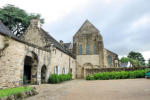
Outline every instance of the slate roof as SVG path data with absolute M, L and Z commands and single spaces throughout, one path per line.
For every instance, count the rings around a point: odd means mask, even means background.
M 69 49 L 69 48 L 71 44 L 72 43 L 64 43 L 64 47 L 68 49 Z
M 118 56 L 117 54 L 105 48 L 103 49 L 108 50 L 106 51 L 110 52 Z
M 48 35 L 48 31 L 47 33 L 44 29 L 41 28 L 42 33 L 40 33 L 44 36 L 45 40 L 49 43 L 48 44 L 46 47 L 50 46 L 52 43 L 54 46 L 55 47 L 65 53 L 66 53 L 71 56 L 75 58 L 75 55 L 72 54 L 68 49 L 69 48 L 67 48 L 63 45 L 62 45 L 55 39 L 49 34 Z
M 5 35 L 10 36 L 16 38 L 18 38 L 12 34 L 12 32 L 7 28 L 9 27 L 7 27 L 3 24 L 1 20 L 0 21 L 0 33 L 4 34 Z
M 47 50 L 36 45 L 28 43 L 27 41 L 24 41 L 20 39 L 14 35 L 12 33 L 2 22 L 0 19 L 0 34 L 2 34 L 8 36 L 9 36 L 14 39 L 18 41 L 26 44 L 40 49 L 44 50 L 48 51 Z M 57 41 L 45 31 L 41 28 L 42 34 L 44 37 L 49 43 L 50 44 L 54 44 L 55 47 L 65 53 L 73 57 L 74 58 L 76 57 L 71 53 Z

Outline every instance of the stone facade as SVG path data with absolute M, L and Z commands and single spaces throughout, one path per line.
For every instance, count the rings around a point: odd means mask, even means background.
M 50 75 L 54 73 L 55 69 L 54 71 L 55 66 L 59 66 L 58 73 L 58 74 L 62 74 L 62 69 L 65 69 L 65 74 L 69 73 L 71 70 L 74 79 L 76 76 L 76 66 L 74 56 L 73 58 L 69 52 L 68 54 L 66 49 L 66 51 L 64 51 L 55 44 L 51 43 L 45 40 L 47 39 L 42 35 L 45 31 L 38 26 L 38 24 L 35 24 L 36 21 L 33 21 L 29 27 L 21 38 L 21 40 L 17 38 L 13 37 L 12 37 L 8 34 L 0 32 L 0 81 L 0 88 L 11 87 L 18 86 L 23 84 L 24 75 L 28 75 L 28 77 L 26 77 L 31 84 L 41 84 L 42 80 L 44 81 L 42 82 L 47 82 Z M 4 50 L 2 50 L 4 47 L 6 41 L 4 40 L 8 39 L 7 42 L 9 44 L 7 48 Z M 42 71 L 42 69 L 45 69 L 45 71 Z M 53 41 L 57 41 L 55 40 L 53 39 Z M 46 45 L 50 44 L 49 46 Z M 40 73 L 43 72 L 44 72 L 45 73 Z
M 50 75 L 55 73 L 56 74 L 63 74 L 72 73 L 73 77 L 73 79 L 77 78 L 81 78 L 85 77 L 87 68 L 88 69 L 101 68 L 109 68 L 118 67 L 118 55 L 104 48 L 103 41 L 103 39 L 98 29 L 97 29 L 87 20 L 81 27 L 78 32 L 74 35 L 73 39 L 73 43 L 63 43 L 63 41 L 58 42 L 44 30 L 40 27 L 40 21 L 36 19 L 33 19 L 25 32 L 20 38 L 13 36 L 11 32 L 9 31 L 7 27 L 6 28 L 0 20 L 0 88 L 8 87 L 12 87 L 21 85 L 26 84 L 26 82 L 32 84 L 38 84 L 45 83 L 47 82 Z M 24 80 L 28 80 L 26 81 L 24 82 Z
M 118 59 L 118 55 L 104 48 L 103 41 L 103 39 L 98 29 L 87 20 L 84 23 L 74 36 L 73 39 L 73 45 L 74 43 L 73 51 L 76 55 L 77 60 L 78 64 L 77 69 L 78 69 L 77 76 L 80 78 L 84 76 L 85 77 L 83 74 L 85 73 L 85 69 L 90 68 L 95 68 L 114 67 L 118 67 L 119 62 Z M 81 69 L 82 71 L 80 71 Z M 80 73 L 82 72 L 82 74 Z

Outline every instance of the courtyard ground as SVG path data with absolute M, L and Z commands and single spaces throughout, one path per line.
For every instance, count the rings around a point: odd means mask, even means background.
M 97 80 L 93 81 L 81 80 L 74 80 L 66 82 L 59 84 L 44 84 L 37 86 L 36 86 L 39 91 L 39 94 L 33 97 L 28 98 L 25 100 L 150 100 L 150 79 L 125 79 L 123 80 Z

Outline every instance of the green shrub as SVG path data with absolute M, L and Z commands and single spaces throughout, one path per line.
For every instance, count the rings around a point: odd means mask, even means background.
M 66 74 L 59 74 L 61 75 L 55 74 L 51 74 L 49 78 L 49 83 L 55 84 L 53 83 L 59 83 L 65 81 L 73 79 L 72 78 L 72 74 L 70 73 Z
M 139 78 L 144 78 L 145 77 L 145 73 L 149 71 L 149 69 L 145 69 L 143 70 L 139 70 L 131 71 L 127 71 L 113 72 L 105 72 L 97 73 L 92 75 L 88 75 L 86 78 L 86 80 L 102 80 L 117 79 L 125 79 L 132 78 L 130 79 Z
M 60 79 L 59 78 L 57 74 L 52 74 L 51 76 L 50 74 L 49 81 L 51 83 L 58 83 Z
M 18 95 L 23 92 L 25 91 L 29 91 L 32 90 L 32 87 L 27 87 L 29 86 L 25 87 L 21 87 L 9 88 L 0 90 L 0 98 L 10 96 L 14 94 L 18 94 Z
M 94 77 L 89 75 L 86 77 L 86 80 L 94 80 Z

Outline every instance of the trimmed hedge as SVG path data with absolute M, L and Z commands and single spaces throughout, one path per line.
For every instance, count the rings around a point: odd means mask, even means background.
M 54 83 L 59 83 L 65 81 L 73 79 L 72 78 L 72 74 L 70 73 L 66 74 L 58 74 L 60 75 L 56 74 L 51 74 L 49 78 L 49 83 L 56 84 Z
M 143 70 L 139 70 L 131 71 L 127 71 L 113 72 L 107 72 L 97 73 L 92 75 L 88 75 L 86 78 L 86 80 L 102 80 L 117 79 L 129 79 L 140 78 L 144 78 L 145 77 L 145 73 L 149 71 L 149 69 L 145 69 Z

